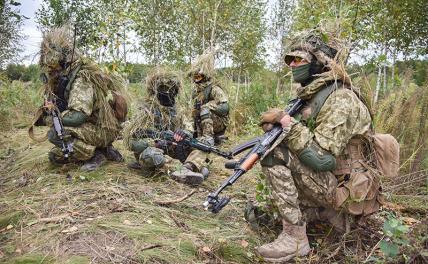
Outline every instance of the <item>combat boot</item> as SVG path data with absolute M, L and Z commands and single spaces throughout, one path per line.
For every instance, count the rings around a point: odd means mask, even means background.
M 106 163 L 107 160 L 105 156 L 100 150 L 96 149 L 93 157 L 87 161 L 85 163 L 80 169 L 83 171 L 91 171 L 95 170 L 101 166 Z
M 171 178 L 177 181 L 178 182 L 187 184 L 192 185 L 197 185 L 203 182 L 204 178 L 205 180 L 204 173 L 207 177 L 209 172 L 208 169 L 203 170 L 204 174 L 203 173 L 195 172 L 193 171 L 195 170 L 192 164 L 188 163 L 185 163 L 182 167 L 171 174 Z
M 298 256 L 305 256 L 310 252 L 310 248 L 308 240 L 306 233 L 306 224 L 300 225 L 292 225 L 288 223 L 283 220 L 283 230 L 276 240 L 272 242 L 256 248 L 256 252 L 268 262 L 275 263 L 282 263 L 292 259 Z
M 109 161 L 122 162 L 124 161 L 124 159 L 120 152 L 111 145 L 110 145 L 105 148 L 102 149 L 102 151 L 105 156 Z
M 140 153 L 135 153 L 134 151 L 134 156 L 136 160 L 136 161 L 129 163 L 127 165 L 128 168 L 136 170 L 141 170 L 142 168 L 142 167 L 139 161 L 139 157 Z

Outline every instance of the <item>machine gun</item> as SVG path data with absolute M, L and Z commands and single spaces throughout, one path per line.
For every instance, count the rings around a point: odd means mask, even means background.
M 226 197 L 219 197 L 219 195 L 225 188 L 234 184 L 239 178 L 253 167 L 257 161 L 267 155 L 272 146 L 280 136 L 281 134 L 290 132 L 285 130 L 279 125 L 275 125 L 272 130 L 267 132 L 262 136 L 257 137 L 249 141 L 238 146 L 229 153 L 234 156 L 248 149 L 252 148 L 247 154 L 236 163 L 228 164 L 227 167 L 234 169 L 234 173 L 214 192 L 209 194 L 206 201 L 203 204 L 206 209 L 214 213 L 218 213 L 221 209 L 229 203 L 230 198 Z M 301 99 L 297 99 L 293 101 L 291 106 L 286 110 L 289 115 L 292 116 L 299 112 L 305 102 Z

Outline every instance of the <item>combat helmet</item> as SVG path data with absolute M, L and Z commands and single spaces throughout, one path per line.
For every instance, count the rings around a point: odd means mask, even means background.
M 147 90 L 149 95 L 154 96 L 160 92 L 163 93 L 167 93 L 174 94 L 174 96 L 178 94 L 181 87 L 181 82 L 178 74 L 175 72 L 164 67 L 158 66 L 151 71 L 146 78 L 145 83 Z
M 340 32 L 337 30 L 338 26 L 332 23 L 324 22 L 323 26 L 319 26 L 311 30 L 298 32 L 298 33 L 284 40 L 287 42 L 285 53 L 284 61 L 288 66 L 296 56 L 304 59 L 310 63 L 314 58 L 325 67 L 331 69 L 333 64 L 337 64 L 342 63 L 346 60 L 348 52 L 347 44 L 340 36 Z
M 214 57 L 216 50 L 214 49 L 208 49 L 202 54 L 197 57 L 195 61 L 192 65 L 190 71 L 189 70 L 188 75 L 191 79 L 195 76 L 199 75 L 203 76 L 203 80 L 205 81 L 209 81 L 210 80 L 214 77 L 215 73 Z
M 60 65 L 61 69 L 65 69 L 73 62 L 80 58 L 80 53 L 77 48 L 73 47 L 73 36 L 71 31 L 68 26 L 63 26 L 61 27 L 56 27 L 43 34 L 43 38 L 41 44 L 40 57 L 39 62 L 39 66 L 43 69 L 58 69 Z

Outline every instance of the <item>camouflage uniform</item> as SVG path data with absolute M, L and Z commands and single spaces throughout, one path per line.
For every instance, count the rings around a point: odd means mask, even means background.
M 305 256 L 311 251 L 306 233 L 306 222 L 316 219 L 327 220 L 336 228 L 343 231 L 347 227 L 346 214 L 359 215 L 367 215 L 379 210 L 380 185 L 378 176 L 372 166 L 370 138 L 371 130 L 371 117 L 368 109 L 359 96 L 359 92 L 351 86 L 349 77 L 343 67 L 343 62 L 346 57 L 343 47 L 338 39 L 330 36 L 328 45 L 313 31 L 307 35 L 299 38 L 290 46 L 290 50 L 285 57 L 285 61 L 291 68 L 294 80 L 302 85 L 297 90 L 297 97 L 304 100 L 305 104 L 298 114 L 291 118 L 281 111 L 272 111 L 280 114 L 265 113 L 262 117 L 263 128 L 268 130 L 272 123 L 280 123 L 284 128 L 284 132 L 273 146 L 273 150 L 261 161 L 262 169 L 272 190 L 272 197 L 279 210 L 283 225 L 283 231 L 274 242 L 256 248 L 257 253 L 268 261 L 277 262 L 285 262 L 297 256 Z
M 282 217 L 290 223 L 296 224 L 302 221 L 301 207 L 322 207 L 326 208 L 334 206 L 335 189 L 339 183 L 332 171 L 319 172 L 312 170 L 302 163 L 297 156 L 301 151 L 314 142 L 324 150 L 328 151 L 337 157 L 341 156 L 350 139 L 359 136 L 366 136 L 370 130 L 371 118 L 367 108 L 353 91 L 344 87 L 337 88 L 325 101 L 311 127 L 306 126 L 311 118 L 307 113 L 311 111 L 307 107 L 302 110 L 301 122 L 295 121 L 286 139 L 266 158 L 262 162 L 262 168 L 272 188 L 272 195 L 280 211 Z M 327 86 L 321 82 L 316 82 L 318 87 L 314 87 L 313 94 L 306 93 L 313 87 L 306 87 L 304 96 L 308 101 L 317 92 Z
M 181 166 L 180 160 L 185 160 L 189 153 L 189 149 L 180 149 L 175 145 L 161 146 L 155 142 L 162 139 L 147 138 L 138 131 L 150 130 L 159 132 L 168 130 L 173 131 L 179 128 L 193 129 L 180 110 L 175 105 L 170 107 L 161 105 L 156 101 L 148 102 L 144 101 L 133 118 L 125 128 L 125 133 L 133 133 L 129 135 L 125 135 L 125 137 L 131 137 L 127 146 L 129 150 L 133 151 L 142 169 L 152 171 L 157 170 L 162 173 L 169 174 Z M 135 145 L 144 146 L 141 148 L 135 147 Z M 137 129 L 135 124 L 139 124 Z
M 224 134 L 229 121 L 229 107 L 227 93 L 217 84 L 213 80 L 215 72 L 214 69 L 214 51 L 208 51 L 198 57 L 190 70 L 189 75 L 192 79 L 194 87 L 192 95 L 194 106 L 192 113 L 194 128 L 194 137 L 198 137 L 199 140 L 204 141 L 210 144 L 221 143 L 224 138 Z M 185 163 L 191 164 L 192 171 L 201 171 L 205 165 L 209 155 L 199 150 L 193 150 L 189 156 Z M 195 76 L 200 76 L 200 80 L 195 80 Z
M 61 114 L 67 141 L 72 142 L 73 148 L 71 158 L 65 158 L 61 149 L 61 142 L 52 126 L 46 137 L 56 146 L 49 152 L 49 160 L 56 163 L 64 163 L 74 161 L 86 161 L 94 169 L 103 163 L 105 159 L 121 161 L 122 157 L 119 152 L 112 147 L 112 143 L 120 133 L 120 122 L 117 116 L 115 105 L 117 96 L 125 93 L 125 84 L 123 79 L 119 76 L 102 71 L 97 65 L 82 57 L 78 49 L 74 47 L 71 32 L 67 27 L 59 27 L 45 33 L 41 45 L 40 65 L 45 77 L 45 100 L 50 103 L 42 107 L 35 125 L 52 125 L 51 118 L 44 111 L 52 102 Z M 91 164 L 91 160 L 96 157 L 97 161 Z M 126 101 L 123 97 L 125 103 L 124 107 L 126 110 Z
M 180 144 L 160 144 L 159 142 L 166 143 L 161 138 L 155 139 L 146 136 L 144 131 L 175 131 L 178 129 L 183 129 L 192 133 L 193 129 L 192 125 L 175 102 L 171 105 L 166 106 L 161 104 L 156 96 L 161 91 L 170 92 L 174 89 L 174 98 L 181 87 L 181 85 L 177 75 L 162 68 L 157 68 L 146 78 L 146 85 L 148 92 L 147 98 L 139 105 L 137 112 L 126 126 L 124 130 L 124 139 L 127 148 L 134 152 L 135 157 L 139 163 L 142 170 L 147 170 L 152 172 L 157 171 L 168 175 L 182 166 L 181 161 L 185 160 L 191 151 Z
M 74 138 L 73 145 L 73 153 L 72 157 L 77 160 L 85 161 L 93 157 L 96 149 L 99 148 L 105 148 L 110 145 L 116 139 L 120 132 L 120 127 L 117 121 L 115 126 L 111 128 L 107 128 L 95 121 L 99 119 L 99 109 L 94 108 L 95 94 L 93 86 L 90 82 L 84 81 L 79 75 L 71 86 L 70 94 L 68 100 L 68 109 L 62 113 L 62 117 L 72 110 L 82 112 L 89 117 L 87 122 L 77 127 L 69 127 L 65 126 L 65 131 Z M 54 146 L 50 152 L 57 160 L 62 159 L 63 154 L 60 147 Z M 49 133 L 49 140 L 54 143 L 57 139 L 55 133 L 52 128 Z

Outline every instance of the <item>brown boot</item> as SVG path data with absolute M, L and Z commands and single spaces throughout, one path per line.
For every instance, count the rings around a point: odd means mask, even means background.
M 175 171 L 171 174 L 171 178 L 181 183 L 183 183 L 191 185 L 196 185 L 201 184 L 204 180 L 205 179 L 204 174 L 198 172 L 194 172 L 195 169 L 193 167 L 190 163 L 185 163 L 181 168 Z
M 306 233 L 306 224 L 300 225 L 292 225 L 283 220 L 283 230 L 276 240 L 268 244 L 256 248 L 256 252 L 268 262 L 276 263 L 280 263 L 285 262 L 294 258 L 294 257 L 307 255 L 310 251 L 310 247 Z

